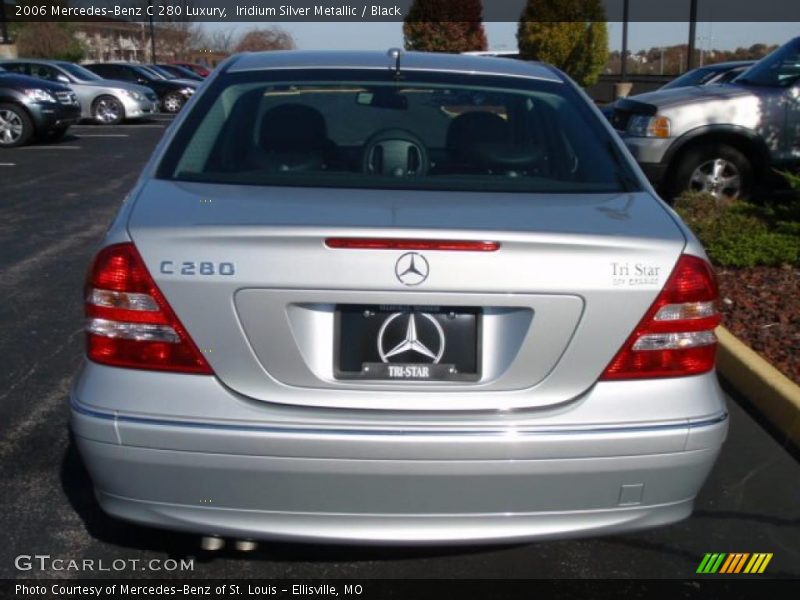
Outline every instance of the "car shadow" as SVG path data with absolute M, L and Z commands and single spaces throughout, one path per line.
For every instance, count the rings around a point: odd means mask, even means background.
M 167 117 L 168 118 L 176 116 L 175 114 L 160 112 L 152 116 L 133 119 L 125 119 L 115 126 L 125 125 L 123 126 L 149 125 L 163 123 Z M 101 123 L 93 119 L 83 119 L 76 124 L 82 127 L 87 126 L 101 130 L 107 127 L 113 127 L 116 125 L 110 125 L 103 123 Z
M 520 547 L 528 544 L 519 543 L 473 546 L 466 545 L 448 546 L 353 546 L 330 544 L 293 543 L 268 541 L 260 543 L 257 550 L 250 552 L 239 552 L 229 542 L 221 551 L 209 552 L 200 549 L 200 535 L 156 529 L 128 523 L 111 517 L 104 513 L 94 495 L 92 483 L 71 434 L 69 444 L 65 452 L 60 471 L 61 486 L 71 506 L 84 523 L 87 533 L 99 542 L 125 548 L 163 553 L 174 559 L 193 558 L 201 563 L 217 559 L 298 563 L 327 563 L 388 561 L 462 556 L 466 554 L 477 554 Z
M 80 135 L 71 132 L 67 132 L 64 137 L 56 141 L 40 140 L 35 141 L 36 145 L 45 146 L 52 146 L 56 147 L 63 144 L 65 145 L 73 143 L 80 140 Z

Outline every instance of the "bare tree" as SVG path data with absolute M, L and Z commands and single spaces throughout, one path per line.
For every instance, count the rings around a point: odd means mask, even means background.
M 193 42 L 200 28 L 188 14 L 194 6 L 193 0 L 171 0 L 170 5 L 176 9 L 176 13 L 172 16 L 168 15 L 162 16 L 158 27 L 162 35 L 157 44 L 158 52 L 162 59 L 167 58 L 174 60 L 187 60 L 192 49 Z
M 294 40 L 288 32 L 276 27 L 269 28 L 256 28 L 249 31 L 244 35 L 236 45 L 234 49 L 235 52 L 262 51 L 295 49 L 295 44 Z
M 201 27 L 197 27 L 191 41 L 192 47 L 196 50 L 207 50 L 214 53 L 223 54 L 231 54 L 234 50 L 236 34 L 235 29 L 215 30 L 210 33 Z
M 154 24 L 153 31 L 155 39 L 156 53 L 157 60 L 183 60 L 187 59 L 192 49 L 194 39 L 199 27 L 192 16 L 188 16 L 190 11 L 195 5 L 194 0 L 171 0 L 170 5 L 176 9 L 173 14 L 160 15 Z M 127 5 L 144 9 L 150 4 L 155 4 L 154 0 L 128 0 Z M 150 28 L 145 26 L 142 31 L 144 44 L 149 48 Z M 151 58 L 149 50 L 144 54 Z

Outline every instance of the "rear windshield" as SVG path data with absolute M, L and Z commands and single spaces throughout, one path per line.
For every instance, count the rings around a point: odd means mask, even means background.
M 736 79 L 736 83 L 751 85 L 773 87 L 789 87 L 800 79 L 800 39 L 796 39 L 789 42 L 755 64 Z
M 525 79 L 439 74 L 415 74 L 398 81 L 386 73 L 350 72 L 360 77 L 336 79 L 328 72 L 289 72 L 276 70 L 225 75 L 216 81 L 193 108 L 170 145 L 158 170 L 159 178 L 186 181 L 251 185 L 529 192 L 613 192 L 637 190 L 638 183 L 621 153 L 584 99 L 566 84 Z
M 703 85 L 710 81 L 719 74 L 719 70 L 712 68 L 705 69 L 701 68 L 690 71 L 679 77 L 662 87 L 662 89 L 669 89 L 681 87 L 686 87 L 698 85 Z

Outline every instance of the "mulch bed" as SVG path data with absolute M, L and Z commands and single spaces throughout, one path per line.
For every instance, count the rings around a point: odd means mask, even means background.
M 800 269 L 796 267 L 760 267 L 736 269 L 718 267 L 717 269 L 724 326 L 788 377 L 800 385 Z

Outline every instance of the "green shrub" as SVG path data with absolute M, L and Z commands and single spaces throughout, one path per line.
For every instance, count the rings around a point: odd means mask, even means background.
M 782 206 L 761 206 L 733 200 L 718 200 L 709 194 L 687 193 L 676 199 L 675 209 L 703 243 L 712 261 L 719 266 L 738 267 L 793 265 L 800 264 L 800 223 L 796 220 L 781 220 L 788 214 Z
M 776 170 L 787 182 L 790 187 L 795 190 L 800 190 L 800 174 L 793 173 L 789 171 L 784 171 Z
M 713 262 L 721 266 L 733 267 L 778 266 L 785 264 L 797 264 L 800 260 L 800 245 L 796 237 L 783 234 L 766 232 L 767 233 L 755 233 L 737 236 L 733 235 L 716 237 L 705 246 Z
M 675 198 L 674 207 L 676 210 L 687 223 L 692 222 L 702 222 L 712 219 L 719 218 L 731 205 L 734 202 L 726 198 L 718 199 L 711 195 L 706 193 L 696 192 L 686 192 Z

